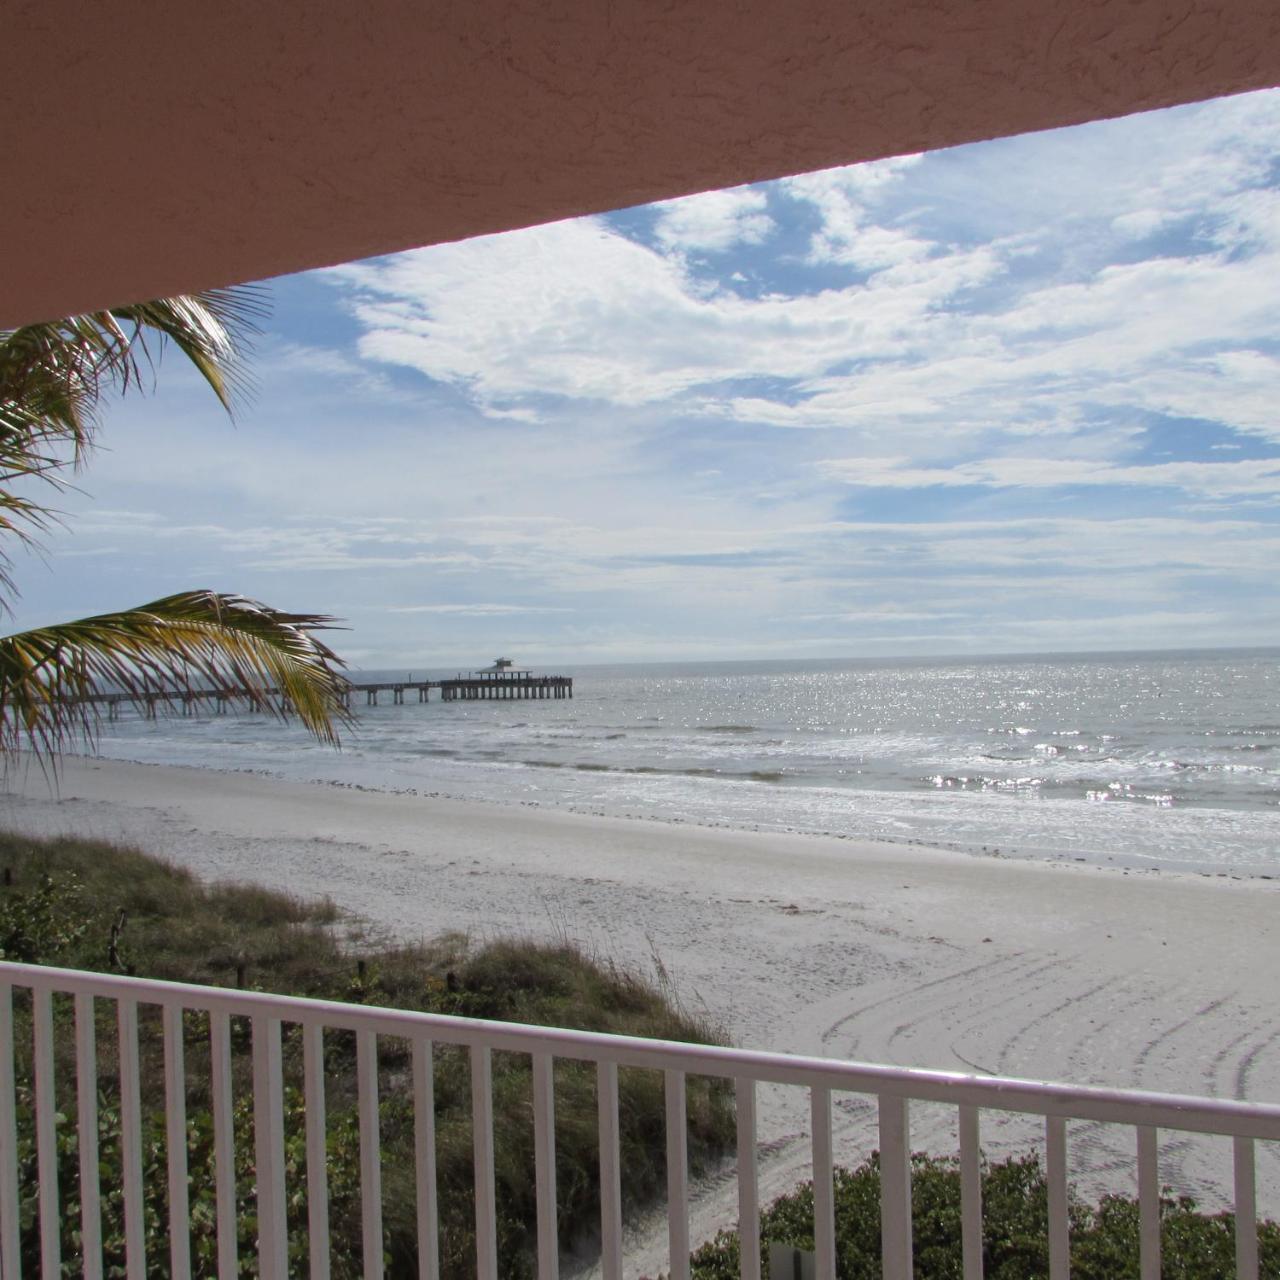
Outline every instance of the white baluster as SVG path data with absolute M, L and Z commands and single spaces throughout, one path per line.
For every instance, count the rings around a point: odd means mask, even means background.
M 169 1003 L 163 1008 L 163 1031 L 166 1110 L 166 1136 L 170 1232 L 170 1263 L 172 1280 L 191 1280 L 190 1252 L 185 1064 L 183 1037 L 183 1010 L 180 1005 Z
M 1233 1154 L 1235 1197 L 1235 1242 L 1237 1280 L 1258 1280 L 1258 1252 L 1254 1139 L 1245 1137 L 1234 1137 Z
M 56 1108 L 52 1022 L 52 997 L 48 988 L 33 990 L 35 1114 L 39 1186 L 38 1191 L 40 1226 L 42 1275 L 55 1278 L 61 1274 L 59 1197 L 55 1121 Z
M 261 1280 L 287 1280 L 287 1232 L 283 1140 L 283 1093 L 280 1019 L 265 1014 L 253 1016 L 253 1048 L 255 1155 L 257 1169 L 258 1251 Z
M 1048 1189 L 1048 1233 L 1050 1280 L 1069 1280 L 1069 1237 L 1067 1159 L 1065 1121 L 1062 1117 L 1050 1116 L 1046 1118 L 1046 1166 Z
M 236 1212 L 236 1190 L 233 1113 L 231 1086 L 230 1024 L 226 1012 L 215 1011 L 210 1014 L 211 1097 L 214 1145 L 217 1240 L 217 1267 L 219 1280 L 238 1280 L 238 1228 Z
M 740 1076 L 735 1082 L 737 1137 L 737 1167 L 739 1214 L 740 1280 L 760 1280 L 760 1234 L 756 1140 L 756 1107 L 755 1080 Z
M 834 1176 L 831 1108 L 831 1091 L 826 1088 L 814 1087 L 810 1089 L 811 1097 L 812 1152 L 815 1223 L 816 1280 L 836 1280 L 835 1256 L 834 1193 Z
M 358 1033 L 357 1064 L 361 1175 L 363 1266 L 363 1280 L 377 1280 L 383 1275 L 383 1246 L 381 1168 L 376 1032 L 363 1030 Z
M 78 993 L 75 997 L 75 1026 L 79 1163 L 83 1280 L 102 1280 L 103 1269 L 102 1256 L 98 1127 L 98 1082 L 96 1056 L 95 1004 L 92 994 Z
M 622 1280 L 622 1250 L 620 1140 L 618 1105 L 618 1076 L 616 1062 L 602 1061 L 597 1064 L 597 1080 L 599 1125 L 602 1246 L 601 1268 L 604 1280 Z
M 327 1168 L 327 1112 L 324 1073 L 323 1025 L 308 1022 L 303 1027 L 307 1194 L 308 1208 L 308 1258 L 310 1280 L 330 1280 L 329 1212 Z
M 964 1105 L 959 1108 L 959 1121 L 963 1271 L 964 1280 L 982 1280 L 984 1271 L 983 1248 L 982 1183 L 979 1112 L 976 1107 Z
M 668 1070 L 665 1074 L 666 1148 L 670 1276 L 670 1280 L 689 1280 L 689 1225 L 686 1078 L 684 1072 Z
M 12 984 L 3 981 L 0 985 L 0 1279 L 5 1280 L 20 1280 L 19 1240 L 20 1236 L 19 1213 L 12 998 Z
M 147 1270 L 145 1247 L 143 1175 L 142 1168 L 140 1078 L 137 1020 L 137 1002 L 128 996 L 118 1000 L 118 1051 L 121 1103 L 122 1187 L 123 1185 L 127 1280 L 146 1280 Z
M 483 1046 L 474 1046 L 471 1052 L 474 1169 L 476 1210 L 477 1280 L 497 1280 L 497 1246 L 492 1094 L 492 1067 L 490 1050 Z
M 439 1271 L 438 1222 L 438 1197 L 437 1193 L 433 1056 L 432 1041 L 417 1037 L 413 1042 L 413 1063 L 415 1126 L 415 1158 L 419 1263 L 419 1280 L 438 1280 Z
M 1158 1161 L 1158 1134 L 1155 1128 L 1148 1126 L 1137 1126 L 1137 1157 L 1140 1218 L 1140 1280 L 1161 1280 L 1161 1242 Z
M 558 1239 L 555 1141 L 554 1061 L 550 1054 L 534 1053 L 532 1057 L 532 1079 L 534 1118 L 535 1180 L 537 1206 L 538 1280 L 558 1280 Z
M 911 1169 L 909 1142 L 909 1112 L 907 1099 L 883 1094 L 879 1097 L 879 1126 L 881 1193 L 882 1273 L 885 1280 L 912 1280 L 912 1236 Z

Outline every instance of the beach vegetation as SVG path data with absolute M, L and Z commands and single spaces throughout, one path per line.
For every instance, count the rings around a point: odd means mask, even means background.
M 1049 1275 L 1047 1176 L 1035 1153 L 983 1165 L 984 1275 L 989 1280 L 1022 1280 Z M 915 1280 L 958 1280 L 962 1276 L 960 1170 L 956 1159 L 917 1154 L 912 1159 L 912 1201 Z M 1139 1208 L 1135 1198 L 1111 1193 L 1090 1204 L 1073 1191 L 1068 1205 L 1072 1280 L 1139 1280 Z M 1192 1197 L 1168 1195 L 1161 1199 L 1162 1275 L 1183 1280 L 1218 1280 L 1235 1275 L 1234 1214 L 1202 1212 Z M 881 1280 L 879 1157 L 875 1153 L 859 1167 L 835 1169 L 836 1253 L 839 1280 Z M 811 1252 L 815 1247 L 813 1186 L 810 1181 L 776 1200 L 760 1214 L 762 1275 L 769 1278 L 769 1244 L 773 1241 Z M 741 1254 L 739 1234 L 725 1231 L 691 1255 L 691 1280 L 738 1280 Z M 1280 1277 L 1280 1226 L 1269 1221 L 1259 1224 L 1260 1274 Z
M 668 985 L 589 954 L 566 940 L 476 939 L 459 932 L 408 945 L 381 940 L 326 899 L 304 900 L 254 885 L 205 883 L 185 869 L 113 844 L 66 839 L 39 841 L 0 833 L 0 926 L 30 960 L 68 967 L 476 1017 L 697 1042 L 718 1041 L 716 1028 L 682 1006 Z M 499 1256 L 503 1276 L 528 1277 L 534 1273 L 536 1211 L 529 1056 L 498 1052 L 492 1057 Z M 437 1044 L 434 1077 L 442 1276 L 474 1276 L 475 1258 L 470 1078 L 466 1053 Z M 598 1134 L 595 1072 L 589 1065 L 560 1059 L 555 1068 L 558 1211 L 561 1250 L 588 1255 L 598 1246 Z M 379 1037 L 379 1085 L 387 1275 L 418 1276 L 410 1045 L 394 1037 Z M 325 1037 L 328 1169 L 333 1277 L 361 1275 L 361 1218 L 355 1041 L 351 1033 L 331 1031 Z M 207 1018 L 189 1012 L 184 1026 L 193 1264 L 197 1277 L 217 1273 Z M 139 1004 L 148 1275 L 169 1274 L 163 1059 L 158 1007 Z M 624 1208 L 634 1214 L 655 1201 L 665 1183 L 664 1098 L 661 1072 L 622 1069 L 619 1073 Z M 98 1003 L 99 1141 L 107 1274 L 122 1274 L 124 1255 L 119 1083 L 113 1010 L 101 999 Z M 72 1002 L 59 996 L 54 1003 L 59 1114 L 57 1141 L 66 1275 L 79 1274 L 79 1181 L 75 1110 Z M 302 1048 L 299 1028 L 286 1024 L 283 1042 L 290 1271 L 306 1274 L 308 1253 Z M 15 1001 L 23 1266 L 39 1273 L 38 1176 L 32 1116 L 30 1002 Z M 239 1255 L 246 1266 L 255 1256 L 251 1038 L 246 1020 L 232 1019 Z M 731 1149 L 736 1131 L 729 1083 L 691 1076 L 688 1082 L 689 1146 L 692 1169 L 707 1171 Z
M 67 746 L 94 740 L 99 720 L 94 695 L 117 693 L 146 708 L 149 697 L 207 689 L 233 690 L 279 716 L 291 712 L 320 739 L 334 743 L 344 719 L 342 663 L 317 634 L 333 624 L 326 615 L 285 612 L 240 596 L 203 589 L 171 594 L 141 606 L 0 637 L 0 754 L 27 748 L 48 766 Z M 157 300 L 0 331 L 0 598 L 15 596 L 12 562 L 1 544 L 30 545 L 58 519 L 54 510 L 36 495 L 64 490 L 93 447 L 103 398 L 144 386 L 165 347 L 177 348 L 228 411 L 245 384 L 242 354 L 261 306 L 255 291 L 241 287 Z

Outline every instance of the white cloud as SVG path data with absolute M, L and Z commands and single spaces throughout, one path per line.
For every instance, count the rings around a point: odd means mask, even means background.
M 474 603 L 470 604 L 438 604 L 407 606 L 389 606 L 387 611 L 396 614 L 435 614 L 479 617 L 530 614 L 565 613 L 573 611 L 560 607 L 527 605 Z
M 820 612 L 781 616 L 772 620 L 780 622 L 818 622 L 835 621 L 857 623 L 887 623 L 898 624 L 904 622 L 939 621 L 966 616 L 962 613 L 933 610 L 916 610 L 885 606 L 870 606 L 870 607 L 831 612 Z
M 910 155 L 803 175 L 784 180 L 781 187 L 796 200 L 807 202 L 817 211 L 821 224 L 810 240 L 809 259 L 816 263 L 839 263 L 870 272 L 927 257 L 933 246 L 903 230 L 874 223 L 872 206 L 907 172 L 922 160 L 921 155 Z
M 1183 361 L 1160 365 L 1154 362 L 1128 385 L 1127 392 L 1133 404 L 1162 414 L 1221 422 L 1239 432 L 1280 444 L 1280 360 L 1263 352 L 1242 348 L 1199 358 L 1190 355 Z M 1280 268 L 1280 256 L 1273 265 Z
M 776 225 L 766 212 L 767 198 L 762 190 L 750 187 L 709 192 L 656 204 L 655 237 L 665 249 L 722 253 L 738 244 L 760 244 L 771 234 Z
M 408 365 L 436 379 L 463 387 L 484 407 L 506 410 L 532 396 L 552 396 L 604 400 L 625 407 L 661 402 L 743 378 L 813 379 L 853 355 L 890 359 L 920 348 L 928 315 L 958 294 L 998 272 L 999 257 L 985 247 L 888 268 L 868 285 L 801 295 L 745 298 L 728 291 L 709 291 L 691 279 L 682 261 L 650 250 L 611 230 L 600 219 L 583 219 L 403 254 L 389 260 L 337 268 L 329 276 L 356 291 L 355 312 L 366 330 L 359 346 L 365 358 Z
M 282 342 L 275 345 L 266 360 L 266 367 L 274 371 L 316 374 L 345 379 L 369 376 L 367 367 L 344 352 L 330 348 L 311 346 L 295 342 Z
M 1001 143 L 938 156 L 906 157 L 786 180 L 775 188 L 780 211 L 808 207 L 819 214 L 810 261 L 855 266 L 865 278 L 749 296 L 691 272 L 681 253 L 657 253 L 613 230 L 605 219 L 589 219 L 437 248 L 333 272 L 353 292 L 367 358 L 408 365 L 460 389 L 488 413 L 534 423 L 560 411 L 545 400 L 604 402 L 623 410 L 662 405 L 752 424 L 956 438 L 965 435 L 1063 435 L 1123 419 L 1136 431 L 1153 415 L 1196 417 L 1279 441 L 1280 365 L 1263 348 L 1280 337 L 1270 282 L 1280 273 L 1280 210 L 1275 192 L 1261 188 L 1271 158 L 1267 130 L 1280 123 L 1280 94 L 1263 94 L 1178 112 L 1174 128 L 1151 117 Z M 674 247 L 718 246 L 764 234 L 765 195 L 755 187 L 671 201 L 656 214 L 660 241 Z M 1179 227 L 1184 251 L 1133 261 L 1132 239 Z M 1017 230 L 983 240 L 972 235 L 987 207 L 1006 209 Z M 970 221 L 967 231 L 942 201 L 951 188 Z M 955 229 L 926 235 L 920 227 L 951 218 Z M 998 164 L 1006 169 L 997 188 L 984 168 Z M 1007 179 L 1026 160 L 1026 183 Z M 1055 202 L 1043 203 L 1052 175 Z
M 866 487 L 901 489 L 970 486 L 1025 488 L 1057 488 L 1067 486 L 1148 486 L 1173 488 L 1208 497 L 1263 494 L 1280 496 L 1280 459 L 1259 459 L 1230 462 L 1177 462 L 1117 467 L 1091 459 L 1027 457 L 1008 457 L 962 462 L 950 467 L 916 467 L 904 458 L 869 457 L 828 460 L 820 465 L 826 473 L 848 484 Z
M 1255 347 L 1280 340 L 1271 282 L 1280 272 L 1280 252 L 1241 258 L 1214 253 L 1193 259 L 1160 259 L 1103 269 L 1084 283 L 1053 284 L 1026 292 L 1007 306 L 976 315 L 925 313 L 895 359 L 872 360 L 853 371 L 811 378 L 786 400 L 731 396 L 720 408 L 734 418 L 788 427 L 847 427 L 899 431 L 915 422 L 930 424 L 947 435 L 995 431 L 1042 434 L 1074 429 L 1127 414 L 1197 417 L 1280 442 L 1280 361 Z
M 1121 236 L 1138 240 L 1145 239 L 1169 225 L 1174 219 L 1168 211 L 1148 208 L 1131 210 L 1117 215 L 1111 220 L 1111 227 Z

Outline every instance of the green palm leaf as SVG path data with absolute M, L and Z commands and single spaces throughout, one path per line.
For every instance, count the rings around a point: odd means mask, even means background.
M 256 291 L 238 287 L 156 300 L 26 326 L 0 334 L 0 505 L 13 519 L 0 530 L 26 536 L 23 526 L 46 527 L 51 512 L 29 499 L 20 501 L 12 492 L 13 483 L 33 477 L 61 487 L 60 471 L 81 465 L 97 429 L 97 406 L 106 392 L 124 392 L 142 381 L 144 367 L 152 370 L 165 345 L 171 342 L 194 366 L 229 413 L 247 384 L 240 358 L 264 309 Z
M 212 688 L 247 697 L 281 715 L 291 709 L 320 740 L 337 744 L 337 725 L 349 721 L 339 660 L 314 634 L 333 621 L 325 616 L 286 614 L 245 598 L 203 591 L 180 594 L 134 609 L 0 638 L 0 755 L 26 745 L 45 763 L 74 742 L 93 742 L 99 725 L 98 696 L 115 691 L 145 705 L 149 697 Z M 240 287 L 138 303 L 0 332 L 0 543 L 7 535 L 27 543 L 58 518 L 52 510 L 29 495 L 33 479 L 61 490 L 67 470 L 79 467 L 93 443 L 101 397 L 138 386 L 169 343 L 194 366 L 229 413 L 246 384 L 239 358 L 264 309 L 258 292 Z M 13 593 L 8 559 L 0 549 L 0 596 Z
M 143 707 L 150 696 L 214 689 L 252 698 L 281 718 L 293 711 L 306 728 L 326 743 L 338 744 L 337 724 L 351 721 L 345 706 L 346 678 L 340 674 L 341 660 L 314 634 L 331 626 L 333 620 L 322 615 L 286 614 L 240 596 L 196 591 L 170 596 L 140 607 L 0 637 L 0 754 L 27 746 L 44 762 L 73 745 L 93 742 L 101 718 L 97 695 L 118 692 Z
M 38 408 L 39 418 L 82 447 L 91 441 L 97 402 L 107 391 L 124 391 L 141 381 L 142 365 L 153 366 L 165 343 L 170 341 L 189 359 L 228 411 L 245 383 L 241 359 L 265 311 L 260 294 L 252 288 L 240 287 L 160 299 L 29 325 L 0 334 L 0 395 L 6 408 Z

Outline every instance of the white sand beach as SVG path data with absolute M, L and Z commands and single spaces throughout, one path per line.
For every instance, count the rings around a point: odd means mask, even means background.
M 898 1064 L 1272 1101 L 1280 1099 L 1280 1037 L 1275 976 L 1280 970 L 1280 884 L 973 857 L 916 846 L 702 828 L 277 781 L 252 775 L 76 759 L 65 761 L 56 800 L 38 771 L 13 779 L 0 804 L 0 823 L 29 833 L 90 835 L 135 843 L 209 877 L 256 881 L 303 895 L 322 894 L 398 936 L 410 938 L 462 927 L 476 934 L 566 935 L 601 953 L 651 972 L 656 954 L 687 1005 L 710 1012 L 737 1045 Z M 761 1098 L 762 1191 L 773 1195 L 808 1175 L 807 1099 L 781 1089 Z M 1214 1207 L 1228 1201 L 1228 1144 L 1192 1143 L 1170 1134 L 1160 1147 L 1162 1180 Z M 1072 1173 L 1083 1190 L 1132 1186 L 1132 1132 L 1077 1123 L 1070 1128 Z M 701 1238 L 736 1216 L 730 1173 L 698 1191 L 693 1232 Z M 837 1157 L 856 1163 L 875 1145 L 870 1114 L 853 1102 L 837 1114 Z M 915 1148 L 954 1149 L 953 1116 L 923 1108 L 912 1115 Z M 992 1155 L 1034 1143 L 1035 1127 L 990 1115 L 984 1121 L 983 1144 Z M 1280 1159 L 1259 1149 L 1259 1206 L 1271 1216 L 1280 1212 Z M 629 1251 L 636 1275 L 664 1265 L 662 1232 Z

